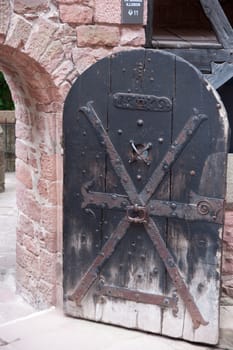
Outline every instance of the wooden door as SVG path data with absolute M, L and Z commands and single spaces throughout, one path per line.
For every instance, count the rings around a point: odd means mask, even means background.
M 65 102 L 64 117 L 64 309 L 68 315 L 189 340 L 213 344 L 218 342 L 221 247 L 223 225 L 228 125 L 225 111 L 216 93 L 193 66 L 174 55 L 158 51 L 141 49 L 119 53 L 101 60 L 81 75 L 74 84 Z

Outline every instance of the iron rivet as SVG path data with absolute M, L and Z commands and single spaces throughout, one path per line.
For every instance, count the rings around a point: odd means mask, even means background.
M 112 197 L 113 200 L 116 200 L 117 199 L 117 195 L 113 194 Z
M 165 163 L 163 165 L 163 170 L 166 171 L 169 169 L 168 165 L 169 164 Z
M 84 156 L 85 154 L 85 152 L 81 152 L 81 156 Z
M 216 216 L 215 216 L 212 217 L 215 222 L 217 218 Z
M 86 131 L 83 131 L 83 136 L 86 136 L 87 132 L 86 134 Z
M 172 215 L 172 217 L 177 217 L 177 213 L 174 212 L 170 215 Z
M 123 205 L 121 206 L 126 206 L 127 204 L 126 200 L 125 202 L 124 200 L 121 204 Z
M 193 132 L 191 129 L 187 131 L 187 135 L 190 136 L 194 133 Z
M 173 259 L 172 258 L 168 258 L 167 261 L 167 262 L 169 266 L 170 268 L 171 266 L 171 268 L 175 266 L 175 263 Z
M 125 72 L 126 72 L 126 68 L 123 68 L 122 71 Z
M 197 173 L 193 170 L 191 170 L 190 173 L 191 176 L 195 176 L 196 174 Z
M 154 210 L 154 206 L 152 205 L 150 205 L 150 209 L 153 210 Z
M 139 126 L 143 126 L 144 122 L 142 119 L 138 119 L 137 124 Z
M 138 174 L 137 176 L 137 180 L 139 180 L 139 182 L 142 178 L 142 176 Z
M 164 141 L 164 138 L 160 137 L 159 139 L 158 137 L 158 141 L 161 145 Z
M 136 246 L 136 242 L 132 242 L 131 244 L 134 248 Z
M 103 237 L 107 240 L 109 237 L 107 236 Z
M 221 108 L 221 104 L 219 103 L 217 103 L 217 108 L 220 109 Z
M 122 131 L 123 132 L 120 128 L 118 131 L 119 136 L 120 135 L 122 135 Z
M 128 93 L 132 92 L 131 91 L 131 89 L 128 89 Z
M 97 153 L 96 158 L 97 159 L 101 158 L 100 157 Z
M 149 63 L 151 60 L 150 56 L 147 60 L 148 60 Z
M 164 305 L 169 305 L 169 300 L 170 299 L 166 298 L 164 300 Z
M 105 145 L 105 141 L 101 141 L 101 145 L 105 146 L 103 145 Z
M 151 76 L 150 81 L 154 81 L 154 78 L 152 77 Z
M 132 252 L 129 251 L 128 254 L 130 257 L 132 254 Z
M 174 211 L 177 207 L 176 203 L 171 203 L 171 207 Z
M 143 254 L 141 256 L 142 261 L 143 260 L 147 257 Z
M 82 173 L 85 174 L 86 174 L 86 170 L 82 170 Z

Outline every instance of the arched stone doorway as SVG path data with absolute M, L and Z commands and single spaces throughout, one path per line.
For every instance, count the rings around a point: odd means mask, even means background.
M 30 303 L 39 308 L 56 303 L 59 284 L 59 260 L 61 249 L 58 232 L 61 232 L 61 218 L 60 211 L 62 188 L 61 189 L 62 176 L 61 153 L 61 127 L 60 123 L 62 106 L 58 89 L 53 82 L 50 74 L 38 63 L 28 55 L 15 48 L 5 45 L 0 45 L 0 69 L 4 74 L 11 91 L 15 105 L 16 125 L 16 171 L 17 185 L 16 194 L 18 211 L 16 254 L 16 261 L 17 289 Z

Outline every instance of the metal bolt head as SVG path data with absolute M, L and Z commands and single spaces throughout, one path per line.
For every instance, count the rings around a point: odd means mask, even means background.
M 142 119 L 138 119 L 137 124 L 137 125 L 141 127 L 142 125 L 143 127 L 144 121 Z
M 174 211 L 177 207 L 176 203 L 171 203 L 171 207 Z
M 123 132 L 122 129 L 118 129 L 118 135 L 122 135 Z
M 196 174 L 195 170 L 191 170 L 190 173 L 191 176 L 195 176 Z
M 164 141 L 164 138 L 160 137 L 159 136 L 158 141 L 161 145 Z
M 139 173 L 137 176 L 137 180 L 139 181 L 143 178 L 142 177 Z

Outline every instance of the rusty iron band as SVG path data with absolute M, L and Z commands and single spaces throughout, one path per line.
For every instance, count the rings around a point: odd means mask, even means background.
M 97 135 L 100 139 L 102 143 L 104 143 L 112 165 L 126 192 L 132 205 L 140 205 L 144 207 L 146 202 L 148 202 L 156 189 L 162 181 L 172 165 L 181 153 L 199 127 L 202 122 L 207 119 L 207 116 L 198 114 L 190 118 L 165 156 L 160 166 L 155 170 L 144 189 L 139 195 L 135 187 L 111 141 L 93 107 L 91 102 L 87 102 L 87 106 L 82 107 L 81 109 L 91 124 L 97 130 Z M 178 269 L 172 256 L 166 246 L 157 226 L 153 220 L 149 217 L 149 222 L 144 224 L 146 230 L 165 265 L 174 285 L 179 293 L 191 316 L 194 328 L 198 328 L 200 324 L 204 325 L 209 324 L 203 318 Z M 96 279 L 98 275 L 97 271 L 102 265 L 112 254 L 117 244 L 125 235 L 130 223 L 126 217 L 121 220 L 116 229 L 103 247 L 101 252 L 95 259 L 74 290 L 68 298 L 80 303 L 82 299 Z M 158 179 L 156 182 L 157 175 Z

